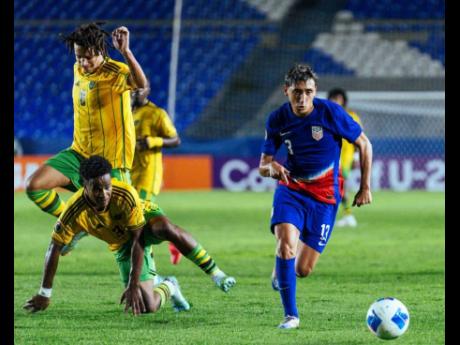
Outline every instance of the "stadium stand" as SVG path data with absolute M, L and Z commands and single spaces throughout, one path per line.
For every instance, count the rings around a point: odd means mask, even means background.
M 411 95 L 411 91 L 444 91 L 445 68 L 444 1 L 427 0 L 419 2 L 388 0 L 381 1 L 343 0 L 333 2 L 256 0 L 200 1 L 183 0 L 175 123 L 185 143 L 173 153 L 207 153 L 257 155 L 265 117 L 274 105 L 284 101 L 280 88 L 284 74 L 294 61 L 311 63 L 320 77 L 320 92 L 339 83 L 351 91 L 407 91 L 408 102 L 404 103 L 407 114 L 399 114 L 391 104 L 391 97 L 381 102 L 373 102 L 354 96 L 356 106 L 366 114 L 366 129 L 376 140 L 376 150 L 395 150 L 399 147 L 420 148 L 432 147 L 438 153 L 444 142 L 429 137 L 443 137 L 444 112 L 439 110 L 445 100 L 437 94 L 429 94 L 427 103 L 420 107 L 420 97 Z M 73 123 L 71 95 L 73 58 L 58 39 L 58 32 L 68 32 L 81 22 L 103 19 L 108 21 L 107 30 L 122 24 L 131 28 L 133 49 L 152 83 L 151 100 L 163 107 L 167 107 L 169 68 L 174 0 L 133 1 L 127 6 L 112 6 L 112 0 L 90 1 L 81 4 L 68 0 L 57 2 L 46 0 L 39 4 L 34 1 L 15 1 L 15 136 L 20 139 L 26 153 L 53 153 L 69 145 L 72 139 Z M 383 122 L 393 118 L 392 127 L 382 132 Z M 407 138 L 406 129 L 415 134 L 415 138 Z M 421 136 L 431 142 L 418 141 Z

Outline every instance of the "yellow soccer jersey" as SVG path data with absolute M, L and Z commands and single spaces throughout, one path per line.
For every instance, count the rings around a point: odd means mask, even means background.
M 150 149 L 142 151 L 136 151 L 131 174 L 132 183 L 143 199 L 150 198 L 145 194 L 153 193 L 153 195 L 158 195 L 161 187 L 163 173 L 162 158 L 162 151 L 161 147 L 154 147 Z M 155 137 L 167 137 L 169 138 L 177 136 L 177 131 L 165 110 L 157 106 L 152 102 L 149 101 L 146 105 L 138 108 L 133 112 L 136 134 L 136 138 Z
M 102 66 L 95 72 L 91 74 L 85 74 L 76 62 L 74 66 L 73 102 L 74 110 L 74 138 L 71 148 L 86 158 L 92 155 L 101 155 L 111 163 L 113 168 L 131 168 L 135 149 L 135 133 L 130 102 L 130 90 L 132 86 L 128 83 L 129 67 L 125 64 L 106 57 Z
M 353 161 L 353 157 L 355 150 L 355 148 L 354 144 L 350 143 L 345 139 L 342 139 L 342 146 L 340 160 L 340 166 L 344 169 L 350 170 L 352 166 Z M 361 121 L 358 115 L 354 112 L 348 109 L 346 109 L 347 113 L 357 122 L 362 126 Z
M 84 231 L 108 243 L 110 251 L 116 251 L 126 242 L 132 237 L 130 231 L 143 226 L 145 222 L 143 211 L 139 197 L 133 187 L 116 179 L 112 179 L 112 196 L 107 211 L 99 213 L 95 212 L 88 202 L 81 187 L 69 200 L 66 209 L 61 215 L 56 223 L 52 236 L 53 240 L 64 245 L 68 244 L 77 233 Z

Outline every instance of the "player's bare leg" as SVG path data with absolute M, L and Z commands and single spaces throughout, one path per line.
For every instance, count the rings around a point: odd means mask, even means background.
M 226 292 L 236 284 L 236 280 L 232 277 L 225 274 L 217 265 L 213 259 L 203 247 L 193 238 L 191 234 L 178 226 L 171 223 L 167 217 L 163 216 L 159 216 L 150 219 L 149 221 L 148 228 L 154 236 L 162 240 L 172 242 L 179 251 L 203 271 L 210 276 L 215 283 L 222 291 Z
M 320 256 L 320 253 L 316 251 L 316 250 L 305 244 L 301 241 L 299 241 L 299 245 L 298 252 L 296 260 L 296 276 L 302 278 L 306 277 L 312 273 L 315 266 Z
M 59 171 L 48 165 L 44 164 L 37 169 L 28 179 L 26 182 L 26 191 L 29 198 L 39 207 L 44 211 L 56 217 L 59 217 L 66 207 L 66 203 L 61 199 L 54 189 L 55 188 L 68 186 L 71 182 L 71 180 Z M 87 232 L 81 232 L 75 236 L 69 244 L 64 246 L 61 251 L 61 255 L 67 255 L 75 247 L 77 243 L 82 237 L 87 236 Z

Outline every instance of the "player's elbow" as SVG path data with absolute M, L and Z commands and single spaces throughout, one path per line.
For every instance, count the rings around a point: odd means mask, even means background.
M 181 145 L 181 139 L 178 135 L 175 139 L 176 139 L 173 143 L 173 147 L 177 147 Z

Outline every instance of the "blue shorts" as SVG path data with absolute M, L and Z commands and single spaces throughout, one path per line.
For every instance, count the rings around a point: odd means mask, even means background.
M 292 190 L 287 187 L 279 184 L 276 190 L 274 196 L 271 220 L 271 230 L 273 234 L 275 225 L 282 223 L 289 223 L 295 226 L 300 232 L 300 240 L 321 254 L 329 240 L 332 231 L 338 208 L 338 203 L 334 205 L 321 202 L 305 194 Z

